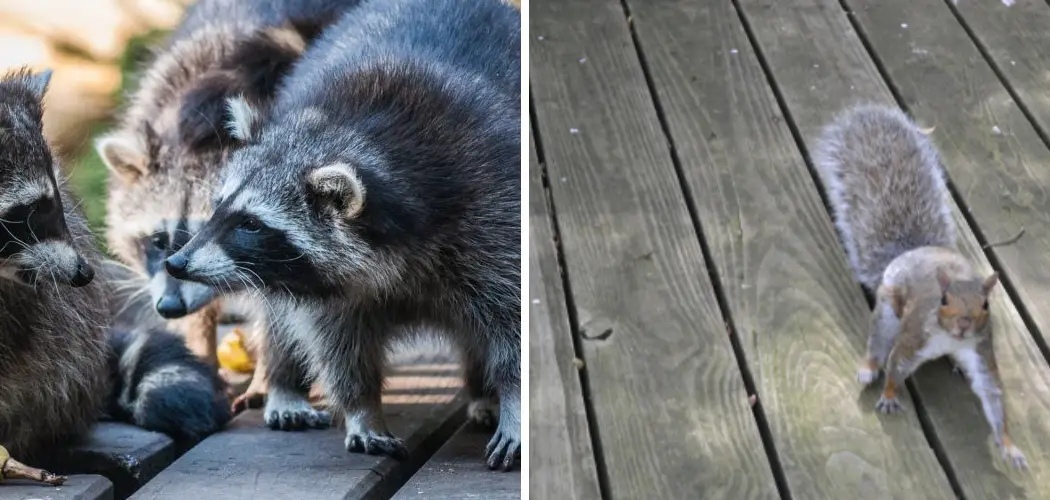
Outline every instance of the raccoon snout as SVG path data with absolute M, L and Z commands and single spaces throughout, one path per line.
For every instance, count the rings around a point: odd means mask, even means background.
M 187 279 L 188 277 L 187 269 L 188 263 L 188 259 L 180 253 L 169 256 L 165 261 L 165 267 L 168 273 L 173 277 L 177 279 Z
M 167 294 L 160 298 L 155 306 L 158 313 L 163 317 L 167 319 L 175 319 L 186 315 L 187 311 L 186 305 L 178 294 Z
M 75 271 L 70 281 L 70 285 L 75 288 L 85 286 L 92 282 L 94 275 L 94 270 L 82 257 L 78 255 L 77 258 Z

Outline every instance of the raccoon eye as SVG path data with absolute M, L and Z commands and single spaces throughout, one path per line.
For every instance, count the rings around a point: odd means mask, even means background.
M 262 225 L 257 218 L 253 217 L 245 217 L 241 222 L 238 227 L 239 229 L 243 231 L 252 233 L 257 232 L 262 228 Z
M 151 242 L 154 247 L 159 250 L 166 250 L 168 245 L 168 239 L 166 233 L 154 233 L 151 238 Z

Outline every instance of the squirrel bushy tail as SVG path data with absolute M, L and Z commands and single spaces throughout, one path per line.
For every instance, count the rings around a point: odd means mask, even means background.
M 835 222 L 857 279 L 871 291 L 877 290 L 887 265 L 902 253 L 923 246 L 955 248 L 956 234 L 949 201 L 949 194 L 938 152 L 929 137 L 900 109 L 864 103 L 846 110 L 824 128 L 817 142 L 813 158 L 834 212 Z

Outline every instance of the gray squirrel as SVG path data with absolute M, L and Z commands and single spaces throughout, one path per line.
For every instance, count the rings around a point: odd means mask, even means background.
M 989 296 L 998 281 L 997 272 L 984 277 L 958 252 L 946 181 L 940 157 L 930 138 L 901 109 L 865 104 L 848 109 L 823 128 L 812 156 L 828 195 L 838 229 L 856 278 L 876 296 L 866 354 L 858 370 L 858 381 L 866 386 L 877 380 L 880 370 L 886 371 L 886 381 L 876 408 L 881 413 L 898 413 L 904 409 L 897 396 L 898 387 L 923 363 L 947 355 L 963 370 L 980 402 L 1003 458 L 1016 468 L 1027 468 L 1025 456 L 1009 438 L 1002 398 L 1002 387 L 993 350 L 992 325 L 989 316 Z

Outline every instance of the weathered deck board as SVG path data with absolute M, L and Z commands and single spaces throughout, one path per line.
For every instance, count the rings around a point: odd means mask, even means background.
M 888 90 L 838 4 L 833 0 L 811 1 L 789 7 L 752 0 L 744 0 L 748 17 L 765 53 L 789 109 L 805 141 L 810 144 L 822 125 L 847 104 L 864 100 L 892 103 Z M 975 445 L 986 441 L 990 433 L 982 415 L 968 410 L 974 398 L 959 379 L 954 384 L 943 376 L 943 365 L 922 370 L 917 377 L 920 396 L 934 398 L 927 410 L 934 414 L 933 420 L 946 425 L 942 430 L 938 427 L 937 436 L 945 446 L 951 463 L 968 468 L 954 471 L 961 477 L 964 491 L 973 498 L 984 498 L 980 491 L 993 491 L 999 494 L 1021 491 L 1011 485 L 1022 478 L 987 473 L 992 466 L 999 467 L 998 454 L 992 449 Z M 1025 398 L 1043 399 L 1043 368 L 1040 354 L 1032 350 L 1031 341 L 1016 309 L 1003 292 L 999 291 L 993 296 L 992 313 L 999 337 L 996 342 L 1002 366 L 1016 365 L 1007 373 L 1006 404 L 1011 426 L 1018 435 L 1019 444 L 1040 469 L 1045 456 L 1042 450 L 1048 441 L 1034 442 L 1029 429 L 1038 428 L 1028 424 L 1030 403 Z M 952 208 L 960 230 L 961 249 L 984 273 L 992 270 L 957 207 Z M 1033 370 L 1037 382 L 1018 390 L 1017 369 Z M 972 470 L 973 457 L 978 454 L 983 455 L 985 467 Z M 956 127 L 938 122 L 938 126 L 954 131 Z M 908 19 L 899 23 L 920 23 L 919 19 Z M 969 473 L 984 479 L 980 480 L 965 478 Z M 942 91 L 947 81 L 933 86 Z M 927 73 L 917 72 L 915 77 L 927 77 Z M 985 481 L 982 487 L 974 483 Z
M 46 469 L 63 474 L 101 474 L 113 482 L 112 496 L 118 500 L 126 498 L 176 460 L 175 445 L 167 435 L 118 422 L 99 422 L 83 442 L 70 447 L 52 451 L 44 462 L 37 464 Z
M 914 411 L 905 418 L 881 421 L 872 410 L 878 395 L 869 392 L 858 399 L 857 361 L 865 348 L 869 311 L 864 295 L 854 279 L 820 197 L 731 2 L 630 1 L 634 25 L 691 192 L 731 314 L 755 380 L 761 409 L 766 413 L 793 498 L 954 498 L 946 475 L 927 444 Z
M 1047 73 L 1050 64 L 1050 6 L 1044 0 L 1019 0 L 1008 6 L 1001 1 L 985 2 L 957 2 L 955 8 L 990 56 L 1019 98 L 1021 102 L 1029 111 L 1042 131 L 1050 136 L 1050 100 L 1047 96 Z M 1004 134 L 1011 133 L 1004 128 Z
M 532 4 L 531 80 L 533 96 L 576 313 L 597 428 L 613 498 L 776 498 L 777 492 L 734 354 L 712 289 L 698 237 L 695 233 L 620 5 L 617 0 L 564 1 Z
M 521 498 L 521 474 L 519 469 L 508 473 L 489 470 L 479 459 L 481 452 L 492 435 L 492 430 L 481 428 L 475 424 L 468 423 L 463 426 L 438 451 L 394 496 L 393 500 L 466 500 L 470 499 L 503 500 L 515 500 Z
M 1050 153 L 1031 125 L 943 2 L 902 0 L 852 1 L 856 16 L 892 80 L 915 116 L 938 127 L 935 136 L 948 172 L 972 216 L 990 240 L 1007 239 L 1024 226 L 1026 233 L 1017 243 L 994 249 L 1006 279 L 1013 284 L 1044 334 L 1050 332 L 1050 315 L 1043 310 L 1050 299 L 1050 254 L 1050 200 L 1046 197 L 1050 181 Z M 969 428 L 972 421 L 981 419 L 980 404 L 975 396 L 931 389 L 928 411 L 940 430 L 966 492 L 973 498 L 1007 498 L 1022 493 L 1027 498 L 1050 498 L 1050 402 L 1050 367 L 1017 317 L 1006 313 L 999 318 L 1018 326 L 1014 329 L 999 329 L 996 346 L 1004 381 L 1012 437 L 1029 457 L 1031 472 L 1003 475 L 1009 468 L 987 444 L 988 428 Z
M 267 499 L 308 498 L 312 500 L 376 498 L 392 495 L 461 425 L 465 417 L 465 397 L 458 393 L 462 383 L 457 366 L 446 358 L 418 359 L 413 364 L 396 366 L 388 376 L 384 396 L 384 406 L 391 432 L 405 440 L 411 457 L 402 463 L 392 458 L 345 452 L 343 443 L 344 431 L 336 428 L 298 432 L 271 431 L 263 426 L 260 410 L 249 411 L 237 417 L 224 432 L 211 436 L 188 452 L 133 495 L 131 499 Z M 475 453 L 478 466 L 483 467 L 482 448 Z
M 0 499 L 9 500 L 114 500 L 113 486 L 109 480 L 99 475 L 73 475 L 61 486 L 56 487 L 20 480 L 5 481 L 0 487 Z
M 566 500 L 588 500 L 600 498 L 596 466 L 578 369 L 576 365 L 571 332 L 545 191 L 541 180 L 542 170 L 537 161 L 532 136 L 530 132 L 530 161 L 529 274 L 531 299 L 529 304 L 530 324 L 529 343 L 530 355 L 529 382 L 530 420 L 530 497 L 535 499 Z

